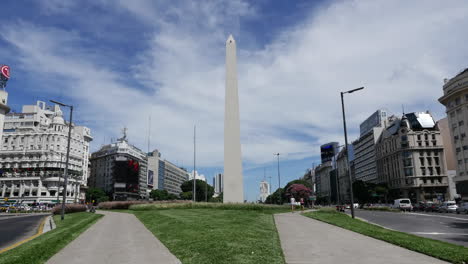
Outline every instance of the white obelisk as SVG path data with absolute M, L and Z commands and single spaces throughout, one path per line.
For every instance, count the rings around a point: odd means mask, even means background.
M 237 80 L 236 57 L 236 42 L 231 34 L 226 41 L 226 76 L 225 99 L 224 141 L 224 178 L 223 203 L 243 203 L 244 200 L 243 187 L 242 162 L 241 157 L 240 130 L 239 105 Z

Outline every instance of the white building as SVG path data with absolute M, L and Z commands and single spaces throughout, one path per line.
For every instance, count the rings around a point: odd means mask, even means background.
M 161 158 L 161 153 L 157 149 L 152 152 L 148 153 L 148 191 L 159 189 L 160 190 L 165 190 L 169 193 L 174 195 L 179 196 L 182 191 L 181 186 L 183 183 L 189 179 L 189 174 L 185 168 L 182 168 L 168 161 Z
M 58 105 L 48 106 L 43 101 L 37 101 L 36 105 L 24 105 L 21 113 L 9 113 L 5 119 L 0 155 L 1 174 L 0 179 L 0 199 L 7 198 L 12 202 L 20 201 L 27 204 L 38 203 L 50 204 L 57 203 L 57 192 L 61 193 L 63 189 L 58 187 L 63 185 L 63 172 L 65 165 L 68 134 L 68 124 L 64 120 L 62 111 Z M 84 193 L 80 192 L 81 188 L 86 185 L 88 176 L 89 144 L 92 139 L 89 128 L 72 124 L 69 165 L 68 170 L 67 203 L 77 202 L 84 199 Z
M 355 180 L 360 180 L 367 182 L 377 183 L 377 169 L 375 157 L 375 145 L 385 128 L 388 120 L 386 111 L 382 110 L 378 110 L 367 118 L 364 122 L 360 124 L 360 138 L 353 142 L 355 173 Z
M 260 184 L 260 200 L 263 204 L 265 202 L 267 198 L 270 194 L 270 187 L 269 183 L 265 181 L 261 181 Z

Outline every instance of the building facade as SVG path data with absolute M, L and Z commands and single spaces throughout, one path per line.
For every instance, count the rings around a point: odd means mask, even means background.
M 125 129 L 124 136 L 113 143 L 103 146 L 91 155 L 91 177 L 89 182 L 91 187 L 99 188 L 103 190 L 114 200 L 136 200 L 148 198 L 147 183 L 148 179 L 147 164 L 147 154 L 127 142 Z
M 223 192 L 223 174 L 221 173 L 217 173 L 213 179 L 214 195 L 217 196 L 221 193 Z
M 354 156 L 355 176 L 356 180 L 360 180 L 366 182 L 377 183 L 377 173 L 375 157 L 375 145 L 387 123 L 387 113 L 383 110 L 378 110 L 367 118 L 364 122 L 360 124 L 360 138 L 353 142 Z
M 157 149 L 152 152 L 148 153 L 148 187 L 149 191 L 153 189 L 165 190 L 174 195 L 179 196 L 182 191 L 180 187 L 182 183 L 188 180 L 189 176 L 187 170 L 176 165 L 168 161 L 161 158 L 161 154 Z
M 441 134 L 432 117 L 429 113 L 420 112 L 416 113 L 405 114 L 402 118 L 392 118 L 388 126 L 383 132 L 376 145 L 376 155 L 378 178 L 378 183 L 386 183 L 390 190 L 390 198 L 409 198 L 414 202 L 424 201 L 447 200 L 450 196 L 448 188 L 448 177 L 446 169 L 444 154 L 444 149 Z
M 457 163 L 455 157 L 455 150 L 453 144 L 451 135 L 450 128 L 447 117 L 437 121 L 437 126 L 441 134 L 444 148 L 444 154 L 446 167 L 447 171 L 449 188 L 450 194 L 450 200 L 454 200 L 456 198 L 461 198 L 457 193 L 456 189 L 456 185 L 454 179 L 456 176 Z
M 342 148 L 342 149 L 337 156 L 336 161 L 336 168 L 338 180 L 339 200 L 343 203 L 350 201 L 350 189 L 348 171 L 348 160 L 346 154 L 346 152 L 347 148 Z
M 323 163 L 316 167 L 315 170 L 316 186 L 317 190 L 316 191 L 317 199 L 319 199 L 330 202 L 331 196 L 331 190 L 330 173 L 333 169 L 331 160 L 327 162 Z
M 443 95 L 438 101 L 445 106 L 448 120 L 449 131 L 451 135 L 450 139 L 453 145 L 456 164 L 456 175 L 453 179 L 455 183 L 457 192 L 463 200 L 468 201 L 468 138 L 467 140 L 468 129 L 468 68 L 449 80 L 444 80 L 443 91 Z M 467 125 L 464 125 L 465 121 L 467 121 Z
M 65 166 L 68 134 L 68 124 L 64 121 L 62 111 L 58 105 L 48 106 L 44 102 L 38 101 L 36 105 L 23 105 L 21 113 L 9 113 L 5 118 L 0 155 L 1 174 L 0 179 L 0 198 L 7 198 L 14 202 L 18 201 L 27 204 L 39 203 L 48 204 L 58 203 L 62 199 L 63 171 Z M 92 137 L 89 128 L 72 124 L 66 203 L 83 201 L 85 197 L 81 189 L 85 187 L 88 177 L 89 147 Z

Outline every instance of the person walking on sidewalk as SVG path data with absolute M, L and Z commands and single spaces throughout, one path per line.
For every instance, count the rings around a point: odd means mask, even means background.
M 304 211 L 304 199 L 302 196 L 300 199 L 301 211 Z
M 291 212 L 294 212 L 295 204 L 296 204 L 295 199 L 292 195 L 290 199 L 291 207 Z

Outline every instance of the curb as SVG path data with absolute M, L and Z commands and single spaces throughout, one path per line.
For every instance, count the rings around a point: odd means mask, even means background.
M 30 237 L 16 243 L 8 247 L 1 250 L 0 249 L 0 254 L 1 254 L 18 246 L 22 245 L 22 244 L 27 242 L 39 236 L 43 233 L 44 226 L 47 219 L 47 217 L 45 217 L 44 220 L 42 220 L 40 225 L 39 226 L 38 230 L 36 234 Z

